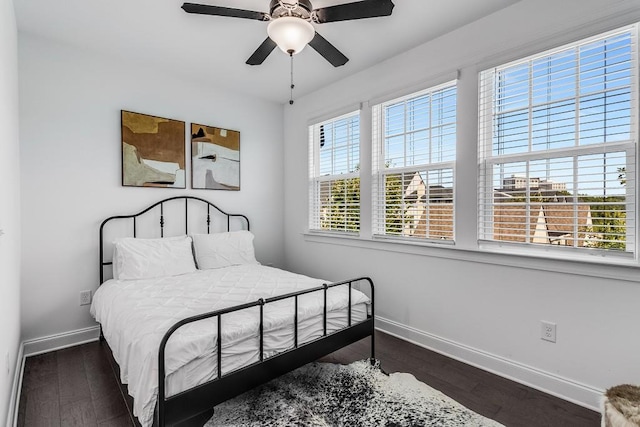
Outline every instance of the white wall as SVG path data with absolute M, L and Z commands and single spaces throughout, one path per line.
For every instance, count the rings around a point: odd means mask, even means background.
M 79 291 L 98 287 L 98 226 L 108 216 L 135 212 L 160 199 L 177 195 L 190 194 L 208 199 L 229 212 L 246 214 L 256 235 L 256 255 L 261 262 L 282 265 L 284 256 L 283 235 L 283 127 L 282 106 L 226 91 L 221 83 L 213 81 L 208 87 L 182 80 L 145 66 L 54 43 L 20 32 L 19 44 L 22 208 L 22 332 L 24 341 L 94 326 L 88 306 L 79 306 Z M 121 187 L 120 113 L 121 109 L 181 120 L 205 124 L 241 131 L 241 192 Z M 187 161 L 187 177 L 191 173 Z
M 293 108 L 285 108 L 285 229 L 286 267 L 292 270 L 333 280 L 369 274 L 377 285 L 377 313 L 380 327 L 445 353 L 596 409 L 600 391 L 616 383 L 640 383 L 638 326 L 640 322 L 640 275 L 637 268 L 594 266 L 555 260 L 543 260 L 505 255 L 478 253 L 476 244 L 477 204 L 477 73 L 483 69 L 640 19 L 640 2 L 636 0 L 607 1 L 595 0 L 526 0 L 296 101 Z M 312 121 L 352 110 L 371 100 L 379 101 L 455 78 L 456 69 L 461 71 L 458 83 L 458 135 L 456 249 L 403 247 L 395 244 L 304 235 L 307 225 L 307 126 Z M 540 320 L 557 322 L 557 344 L 540 341 Z M 365 223 L 370 219 L 371 209 L 366 203 L 361 207 Z M 367 179 L 368 165 L 363 165 L 363 186 Z M 366 148 L 369 132 L 362 130 Z M 363 130 L 370 126 L 364 114 Z
M 7 418 L 20 340 L 20 216 L 18 114 L 18 81 L 17 32 L 12 0 L 0 0 L 0 229 L 4 234 L 0 238 L 0 423 Z

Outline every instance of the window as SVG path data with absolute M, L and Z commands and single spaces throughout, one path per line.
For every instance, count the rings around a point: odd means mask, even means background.
M 360 227 L 360 208 L 359 145 L 360 141 L 359 124 L 359 112 L 355 112 L 331 120 L 313 125 L 309 127 L 309 169 L 310 173 L 309 186 L 310 213 L 309 224 L 310 230 L 350 233 L 358 234 Z
M 637 71 L 636 26 L 609 33 L 484 71 L 480 76 L 480 138 L 479 239 L 488 245 L 511 244 L 549 250 L 556 246 L 583 254 L 591 253 L 633 255 L 635 246 L 635 177 L 637 125 Z
M 373 121 L 373 206 L 372 219 L 374 235 L 421 240 L 454 240 L 454 166 L 456 155 L 456 88 L 455 81 L 430 89 L 372 107 Z

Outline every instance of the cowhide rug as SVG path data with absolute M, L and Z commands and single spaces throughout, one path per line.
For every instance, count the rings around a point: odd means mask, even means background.
M 401 427 L 436 426 L 441 427 L 458 426 L 473 427 L 502 425 L 470 410 L 436 390 L 417 380 L 413 375 L 406 373 L 395 373 L 387 375 L 381 371 L 379 365 L 373 366 L 366 360 L 346 365 L 326 363 L 311 363 L 236 398 L 218 405 L 206 427 L 233 426 L 336 426 L 361 427 L 370 426 Z

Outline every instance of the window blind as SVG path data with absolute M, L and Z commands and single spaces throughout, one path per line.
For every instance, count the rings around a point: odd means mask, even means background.
M 372 219 L 374 235 L 423 240 L 454 240 L 454 166 L 456 154 L 456 86 L 454 81 L 384 103 L 372 106 L 373 159 Z
M 479 237 L 480 241 L 525 245 L 532 248 L 558 246 L 580 251 L 635 254 L 637 103 L 638 58 L 636 26 L 631 26 L 484 71 L 480 75 L 480 140 Z
M 358 233 L 360 228 L 360 208 L 359 145 L 360 141 L 359 122 L 359 112 L 353 112 L 309 127 L 309 213 L 309 230 L 351 233 Z

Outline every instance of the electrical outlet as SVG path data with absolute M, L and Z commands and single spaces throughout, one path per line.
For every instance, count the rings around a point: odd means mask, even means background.
M 556 341 L 556 324 L 551 322 L 541 321 L 541 339 L 547 341 L 555 343 Z
M 80 305 L 86 305 L 91 304 L 91 300 L 92 296 L 91 290 L 80 291 Z

